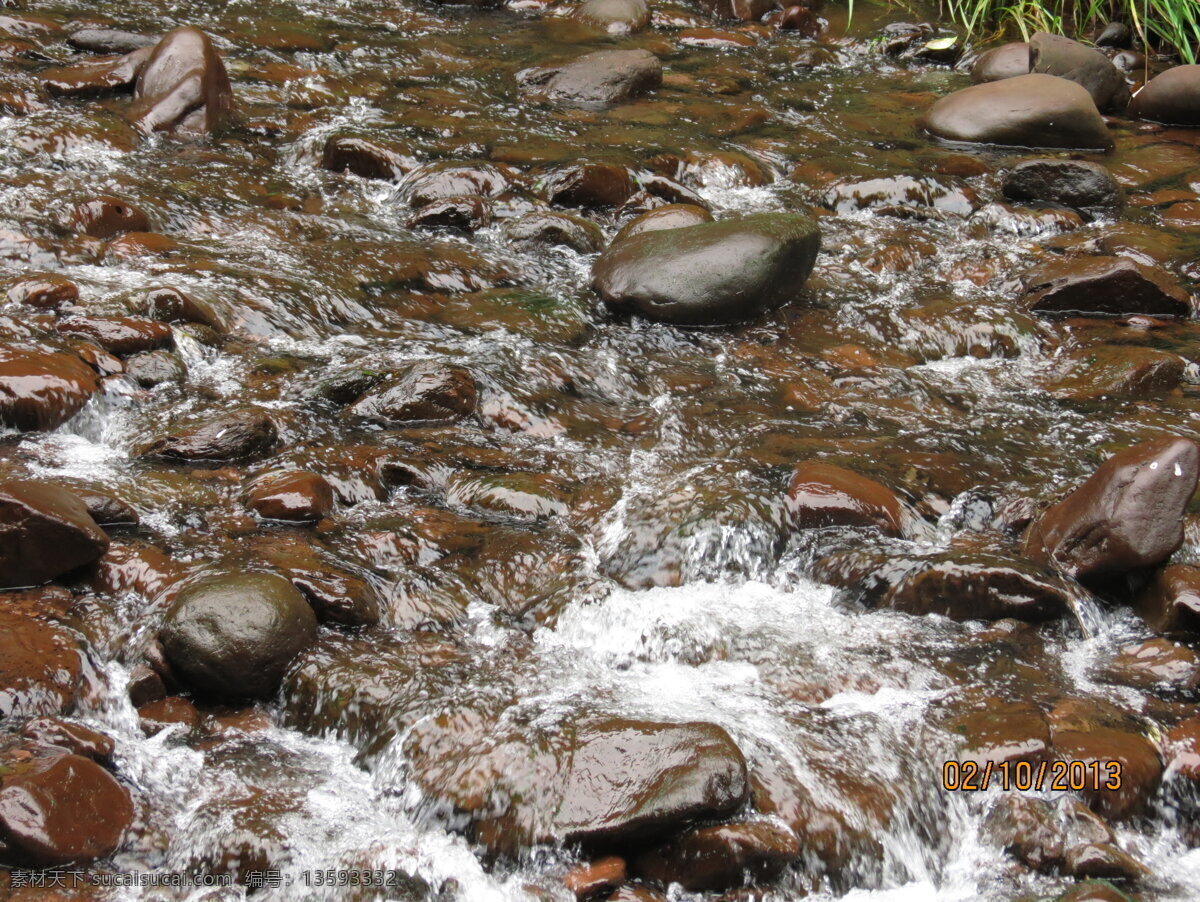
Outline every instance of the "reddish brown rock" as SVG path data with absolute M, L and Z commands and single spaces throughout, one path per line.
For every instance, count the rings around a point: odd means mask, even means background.
M 1154 316 L 1187 317 L 1192 313 L 1191 300 L 1175 279 L 1160 268 L 1145 265 L 1126 258 L 1099 256 L 1057 261 L 1044 266 L 1025 276 L 1026 292 L 1023 302 L 1029 311 L 1046 315 L 1125 316 L 1139 314 Z
M 195 706 L 186 699 L 175 696 L 149 702 L 139 707 L 137 711 L 141 729 L 148 736 L 152 736 L 167 728 L 182 727 L 185 734 L 191 733 L 199 724 L 199 714 Z
M 74 208 L 71 223 L 74 228 L 83 233 L 97 238 L 106 239 L 128 232 L 150 232 L 149 218 L 146 213 L 140 208 L 119 198 L 107 195 L 101 195 L 81 202 Z
M 98 559 L 108 549 L 109 539 L 89 515 L 85 505 L 75 496 L 57 485 L 31 481 L 9 481 L 0 484 L 0 588 L 39 585 Z
M 169 326 L 154 320 L 132 317 L 104 317 L 78 316 L 65 319 L 56 324 L 56 330 L 63 334 L 77 336 L 89 339 L 112 353 L 123 356 L 165 347 L 172 347 L 174 343 L 173 334 Z
M 202 462 L 246 461 L 260 459 L 273 452 L 279 440 L 278 427 L 266 412 L 255 409 L 243 409 L 219 416 L 192 426 L 185 426 L 153 441 L 139 452 L 142 457 Z
M 1191 698 L 1200 687 L 1200 655 L 1186 646 L 1163 639 L 1153 639 L 1123 647 L 1105 669 L 1105 677 L 1111 681 L 1145 691 L 1152 691 Z
M 322 150 L 321 167 L 332 172 L 348 172 L 364 178 L 396 181 L 417 166 L 416 161 L 400 150 L 365 138 L 343 135 L 334 135 L 327 140 Z
M 1149 877 L 1152 871 L 1132 856 L 1111 843 L 1088 843 L 1073 847 L 1067 851 L 1064 864 L 1065 873 L 1078 879 L 1096 878 L 1121 882 L 1133 882 Z
M 985 829 L 992 840 L 1006 852 L 1029 867 L 1039 871 L 1053 871 L 1062 864 L 1064 853 L 1064 837 L 1050 804 L 1043 800 L 1014 793 L 1005 793 L 997 801 L 985 820 Z
M 245 499 L 247 506 L 266 519 L 300 522 L 314 522 L 332 513 L 334 499 L 332 487 L 324 478 L 315 473 L 299 470 L 278 470 L 263 474 L 255 479 L 247 488 Z
M 668 204 L 640 215 L 623 226 L 614 238 L 614 242 L 647 232 L 665 229 L 679 228 L 713 221 L 712 215 L 705 208 L 690 204 Z
M 0 717 L 15 717 L 35 715 L 51 715 L 68 712 L 73 706 L 83 678 L 82 648 L 78 640 L 65 629 L 33 619 L 20 613 L 0 608 L 0 627 L 3 631 L 4 641 L 0 643 Z
M 40 74 L 47 91 L 53 96 L 92 97 L 130 90 L 150 56 L 152 50 L 143 48 L 122 56 L 92 59 L 69 66 L 48 69 Z
M 904 513 L 900 500 L 894 492 L 876 481 L 835 465 L 812 461 L 799 464 L 793 472 L 787 495 L 789 508 L 796 526 L 802 529 L 838 526 L 873 527 L 890 536 L 900 536 L 903 530 Z
M 797 838 L 789 829 L 768 821 L 733 823 L 693 829 L 668 843 L 638 856 L 633 864 L 638 875 L 666 887 L 675 882 L 690 892 L 722 891 L 757 882 L 774 880 L 801 852 Z
M 1196 488 L 1200 462 L 1200 449 L 1190 440 L 1168 436 L 1125 449 L 1107 460 L 1078 488 L 1043 513 L 1031 526 L 1026 536 L 1026 551 L 1036 564 L 1060 566 L 1064 572 L 1078 579 L 1101 577 L 1162 563 L 1183 541 L 1183 511 Z
M 529 69 L 517 73 L 518 84 L 525 93 L 562 105 L 591 109 L 601 109 L 635 99 L 662 85 L 662 64 L 654 54 L 644 49 L 634 50 L 603 50 L 587 54 L 561 66 Z
M 946 725 L 949 730 L 963 737 L 964 747 L 957 759 L 961 761 L 973 761 L 984 767 L 990 762 L 994 764 L 1009 762 L 1026 761 L 1035 764 L 1050 760 L 1051 737 L 1049 727 L 1041 711 L 1031 704 L 1007 702 L 998 698 L 988 698 L 980 705 L 951 719 Z
M 74 754 L 56 758 L 35 760 L 0 779 L 0 831 L 28 863 L 38 866 L 57 866 L 71 863 L 80 864 L 108 856 L 117 849 L 125 832 L 132 824 L 134 812 L 129 792 L 108 772 L 91 760 Z
M 589 863 L 577 865 L 569 870 L 563 879 L 564 886 L 580 900 L 586 899 L 615 889 L 626 881 L 627 869 L 625 860 L 617 856 L 608 856 Z
M 636 189 L 626 167 L 605 163 L 578 163 L 553 172 L 544 181 L 542 190 L 547 199 L 552 203 L 570 207 L 618 207 L 631 197 Z
M 190 322 L 217 328 L 218 322 L 212 310 L 177 289 L 170 287 L 151 288 L 137 306 L 138 312 L 147 317 L 164 322 Z
M 1140 593 L 1136 602 L 1136 608 L 1151 629 L 1160 634 L 1180 638 L 1194 638 L 1200 635 L 1200 567 L 1180 564 L 1168 566 L 1158 571 L 1151 582 Z
M 180 247 L 179 243 L 170 237 L 153 232 L 127 232 L 117 237 L 107 245 L 106 252 L 109 256 L 120 259 L 131 260 L 147 257 L 168 257 L 178 251 Z
M 222 127 L 229 118 L 233 107 L 232 89 L 224 65 L 207 35 L 194 27 L 183 27 L 170 32 L 158 43 L 138 76 L 130 116 L 135 126 L 144 134 L 162 131 L 195 136 L 208 135 Z
M 1052 724 L 1054 751 L 1058 760 L 1099 764 L 1100 787 L 1089 786 L 1082 794 L 1092 809 L 1112 821 L 1124 820 L 1142 813 L 1157 790 L 1164 771 L 1163 763 L 1153 743 L 1143 735 L 1123 729 L 1092 724 L 1081 724 L 1086 729 L 1058 729 Z M 1120 787 L 1109 789 L 1111 774 L 1109 762 L 1120 762 Z
M 57 428 L 76 414 L 99 388 L 95 372 L 76 356 L 49 350 L 3 345 L 0 349 L 0 423 L 22 431 L 47 430 Z
M 37 742 L 55 746 L 75 755 L 100 761 L 106 761 L 111 758 L 115 747 L 114 741 L 108 736 L 77 723 L 58 717 L 45 716 L 32 719 L 21 728 L 20 735 Z
M 1101 346 L 1072 352 L 1062 357 L 1060 363 L 1068 372 L 1046 386 L 1055 396 L 1075 401 L 1093 401 L 1108 397 L 1145 398 L 1161 397 L 1179 387 L 1187 362 L 1177 355 L 1150 348 L 1118 346 Z
M 477 390 L 474 378 L 465 368 L 433 361 L 424 361 L 413 365 L 395 379 L 359 398 L 346 412 L 350 415 L 390 425 L 425 423 L 450 423 L 474 413 L 477 401 Z
M 971 72 L 972 81 L 976 83 L 990 82 L 1029 74 L 1031 70 L 1030 48 L 1026 42 L 1011 42 L 989 50 L 979 56 L 972 65 Z
M 1173 125 L 1195 127 L 1200 125 L 1200 65 L 1181 65 L 1166 70 L 1149 81 L 1135 96 L 1128 109 L 1128 114 L 1132 117 Z
M 499 167 L 485 163 L 475 164 L 448 162 L 440 162 L 425 165 L 411 172 L 405 180 L 403 186 L 403 196 L 412 208 L 421 208 L 438 201 L 453 197 L 474 196 L 486 198 L 498 197 L 509 188 L 509 180 Z
M 53 275 L 36 275 L 19 279 L 8 287 L 6 294 L 9 301 L 23 303 L 39 309 L 52 310 L 77 301 L 79 297 L 79 290 L 76 284 L 63 276 Z

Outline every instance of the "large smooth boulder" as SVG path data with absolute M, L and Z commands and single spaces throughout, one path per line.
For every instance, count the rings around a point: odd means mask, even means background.
M 1051 316 L 1077 315 L 1092 316 L 1126 316 L 1140 314 L 1152 316 L 1187 317 L 1192 313 L 1191 299 L 1175 278 L 1162 269 L 1142 264 L 1124 257 L 1096 256 L 1055 261 L 1038 268 L 1025 277 L 1027 292 L 1022 302 L 1030 312 Z
M 744 321 L 798 297 L 817 257 L 821 231 L 812 219 L 800 214 L 762 213 L 739 219 L 643 233 L 613 244 L 594 264 L 592 285 L 607 304 L 616 310 L 636 312 L 648 318 L 683 325 L 716 325 Z
M 1127 110 L 1130 117 L 1174 125 L 1196 127 L 1200 126 L 1200 65 L 1180 65 L 1167 70 L 1149 81 L 1134 97 Z
M 601 719 L 560 724 L 552 735 L 470 722 L 465 716 L 451 726 L 449 718 L 439 717 L 417 723 L 407 742 L 415 780 L 430 796 L 468 814 L 475 838 L 494 852 L 516 854 L 530 845 L 561 842 L 590 844 L 643 843 L 666 838 L 695 820 L 728 816 L 741 807 L 749 793 L 746 763 L 736 744 L 722 728 L 708 723 L 661 723 L 622 719 Z
M 6 588 L 39 585 L 101 557 L 109 546 L 109 538 L 90 516 L 84 503 L 65 489 L 48 483 L 16 480 L 0 483 L 0 587 Z
M 1120 186 L 1107 168 L 1097 163 L 1063 159 L 1031 159 L 1020 162 L 1005 174 L 1002 184 L 1003 195 L 1013 200 L 1046 202 L 1082 209 L 1119 206 L 1123 195 Z
M 789 828 L 770 821 L 758 821 L 718 825 L 693 829 L 664 845 L 641 854 L 634 860 L 634 870 L 641 876 L 665 887 L 677 883 L 690 892 L 734 890 L 748 882 L 759 883 L 776 879 L 791 861 L 799 857 L 801 850 L 796 836 Z
M 99 387 L 95 372 L 78 357 L 62 352 L 0 345 L 0 424 L 23 431 L 54 429 L 79 412 Z
M 1010 42 L 987 51 L 979 56 L 972 65 L 971 74 L 972 81 L 976 83 L 985 83 L 1029 74 L 1031 70 L 1030 49 L 1027 42 Z
M 517 74 L 518 84 L 524 92 L 561 105 L 597 109 L 618 104 L 639 97 L 660 86 L 662 82 L 662 64 L 655 55 L 646 50 L 603 50 L 588 54 L 561 66 L 523 70 Z
M 1088 91 L 1100 111 L 1118 113 L 1124 110 L 1129 101 L 1129 92 L 1124 76 L 1105 55 L 1097 50 L 1065 37 L 1038 31 L 1029 40 L 1031 71 L 1061 77 L 1079 84 Z
M 259 459 L 271 453 L 279 439 L 278 428 L 268 414 L 258 409 L 245 409 L 218 416 L 195 425 L 182 427 L 154 440 L 139 453 L 143 457 L 178 461 L 217 462 Z
M 1026 536 L 1026 553 L 1040 565 L 1055 565 L 1071 576 L 1083 580 L 1117 574 L 1162 563 L 1183 541 L 1183 511 L 1195 491 L 1200 470 L 1200 448 L 1191 440 L 1168 436 L 1133 446 L 1110 457 L 1083 484 L 1043 513 L 1030 527 Z
M 129 791 L 100 765 L 79 755 L 64 755 L 50 758 L 36 758 L 19 765 L 0 776 L 0 834 L 24 864 L 43 867 L 85 863 L 113 854 L 133 821 L 134 810 Z
M 923 127 L 931 134 L 947 141 L 1035 148 L 1109 149 L 1112 145 L 1112 140 L 1091 96 L 1086 89 L 1072 81 L 1045 74 L 1029 74 L 967 87 L 937 101 L 922 120 Z
M 129 115 L 141 133 L 168 132 L 182 135 L 201 136 L 209 135 L 224 125 L 232 112 L 233 104 L 232 88 L 223 62 L 205 33 L 194 27 L 182 27 L 169 32 L 156 46 L 138 76 L 134 91 L 134 102 Z
M 1161 569 L 1139 595 L 1135 603 L 1136 608 L 1150 628 L 1159 634 L 1188 639 L 1200 638 L 1200 567 L 1189 564 L 1174 564 Z
M 274 694 L 291 662 L 316 640 L 317 620 L 311 607 L 302 594 L 284 577 L 265 572 L 236 572 L 210 575 L 182 588 L 167 613 L 158 637 L 174 674 L 199 694 L 228 699 L 267 698 Z

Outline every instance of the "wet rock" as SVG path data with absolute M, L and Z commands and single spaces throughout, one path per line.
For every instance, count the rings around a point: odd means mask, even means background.
M 1126 729 L 1110 727 L 1086 722 L 1078 725 L 1079 729 L 1061 729 L 1052 722 L 1055 755 L 1061 761 L 1097 762 L 1101 780 L 1101 788 L 1089 785 L 1082 793 L 1091 808 L 1111 821 L 1119 821 L 1141 814 L 1157 790 L 1163 774 L 1163 764 L 1155 745 L 1144 736 Z M 1108 762 L 1121 763 L 1121 786 L 1112 790 L 1105 786 L 1111 773 Z
M 55 746 L 69 753 L 100 762 L 109 761 L 115 749 L 115 743 L 109 736 L 75 722 L 59 717 L 42 716 L 31 719 L 20 730 L 21 736 L 39 743 Z
M 954 552 L 923 559 L 907 569 L 880 601 L 881 606 L 917 615 L 938 614 L 957 620 L 996 620 L 1012 618 L 1029 622 L 1039 622 L 1062 617 L 1070 611 L 1069 595 L 1062 584 L 1026 563 L 984 553 L 964 554 Z
M 485 734 L 450 729 L 434 720 L 417 723 L 408 743 L 416 781 L 428 793 L 467 813 L 473 822 L 476 839 L 491 850 L 512 854 L 529 845 L 554 842 L 593 844 L 643 843 L 664 837 L 699 818 L 728 816 L 742 805 L 748 794 L 746 764 L 737 746 L 723 729 L 707 723 L 660 723 L 615 719 L 560 723 L 554 741 L 524 733 Z
M 1078 401 L 1091 401 L 1109 397 L 1146 398 L 1160 397 L 1179 387 L 1187 363 L 1177 355 L 1148 348 L 1108 346 L 1073 351 L 1059 361 L 1066 370 L 1065 374 L 1047 385 L 1047 389 L 1057 397 Z
M 1036 201 L 1059 204 L 1079 209 L 1116 207 L 1122 203 L 1122 190 L 1112 174 L 1102 165 L 1085 161 L 1054 159 L 1023 160 L 1005 174 L 1002 184 L 1002 191 L 1007 198 L 1020 201 Z
M 1036 148 L 1049 147 L 1088 149 L 1108 149 L 1113 142 L 1090 94 L 1074 82 L 1044 74 L 1030 74 L 971 86 L 938 100 L 922 119 L 922 126 L 934 136 L 948 141 Z
M 108 257 L 124 260 L 134 260 L 148 257 L 165 258 L 180 251 L 180 244 L 170 237 L 152 232 L 127 232 L 112 240 L 105 249 Z
M 1183 510 L 1196 489 L 1200 452 L 1195 443 L 1185 439 L 1167 436 L 1127 448 L 1108 459 L 1077 489 L 1044 512 L 1031 526 L 1026 536 L 1026 551 L 1032 560 L 1043 565 L 1052 564 L 1077 579 L 1085 580 L 1122 573 L 1135 568 L 1152 566 L 1164 561 L 1183 541 Z
M 491 198 L 501 195 L 509 188 L 509 180 L 499 168 L 490 164 L 436 163 L 423 166 L 411 172 L 402 185 L 402 194 L 409 205 L 418 209 L 446 199 L 468 196 Z
M 485 200 L 477 196 L 448 197 L 429 204 L 416 211 L 409 219 L 408 223 L 411 228 L 443 228 L 469 232 L 477 231 L 491 223 L 491 210 Z
M 68 43 L 77 49 L 104 54 L 127 54 L 145 48 L 151 48 L 158 43 L 159 38 L 121 30 L 98 27 L 84 27 L 71 32 L 68 37 Z
M 127 688 L 127 693 L 132 704 L 137 708 L 152 702 L 161 700 L 167 697 L 167 692 L 165 684 L 161 676 L 154 670 L 145 664 L 138 664 L 132 668 Z
M 665 887 L 676 882 L 689 892 L 720 891 L 776 879 L 791 861 L 799 857 L 801 849 L 795 833 L 770 821 L 735 823 L 694 829 L 662 846 L 639 855 L 634 862 L 634 869 L 641 876 Z
M 1191 300 L 1175 279 L 1159 268 L 1138 263 L 1126 258 L 1101 256 L 1054 261 L 1025 276 L 1027 292 L 1023 301 L 1029 311 L 1049 315 L 1124 316 L 1134 314 L 1154 316 L 1186 317 L 1192 313 Z
M 820 231 L 812 220 L 803 215 L 764 213 L 738 219 L 640 234 L 611 246 L 593 265 L 592 284 L 611 308 L 681 325 L 718 325 L 746 320 L 798 297 L 814 263 L 820 242 Z
M 76 316 L 59 321 L 55 328 L 58 333 L 86 338 L 117 355 L 127 355 L 173 346 L 174 342 L 173 334 L 169 326 L 154 320 L 135 317 L 106 317 Z
M 217 462 L 261 459 L 271 454 L 279 441 L 278 427 L 266 412 L 255 409 L 243 409 L 219 416 L 196 425 L 183 427 L 153 441 L 139 452 L 139 456 L 167 460 Z
M 839 214 L 866 209 L 876 209 L 882 212 L 907 208 L 928 208 L 966 217 L 974 211 L 976 204 L 975 193 L 968 188 L 943 185 L 931 177 L 915 177 L 902 175 L 893 177 L 843 181 L 835 183 L 826 190 L 822 203 Z
M 83 503 L 89 515 L 100 526 L 135 525 L 140 521 L 137 511 L 129 504 L 111 495 L 87 489 L 75 489 L 71 492 Z
M 550 202 L 561 206 L 591 208 L 620 206 L 634 194 L 635 186 L 626 167 L 604 163 L 577 163 L 551 173 L 541 185 L 541 190 Z
M 130 116 L 137 129 L 146 135 L 161 131 L 188 136 L 205 136 L 222 127 L 229 118 L 233 107 L 232 89 L 224 65 L 207 35 L 194 27 L 182 27 L 169 32 L 156 46 L 137 79 Z
M 316 640 L 317 622 L 312 609 L 301 593 L 286 579 L 273 573 L 247 572 L 210 575 L 182 588 L 168 612 L 158 636 L 173 672 L 199 693 L 224 698 L 267 698 L 274 694 L 292 660 Z
M 1076 885 L 1057 897 L 1053 902 L 1139 902 L 1133 897 L 1128 895 L 1106 881 L 1093 881 L 1089 880 Z
M 1126 882 L 1134 882 L 1150 876 L 1151 872 L 1146 866 L 1113 844 L 1107 843 L 1091 843 L 1073 847 L 1066 852 L 1064 872 L 1075 878 L 1096 878 Z
M 88 759 L 75 754 L 49 759 L 34 759 L 0 778 L 0 830 L 24 863 L 42 867 L 84 863 L 106 857 L 116 850 L 133 821 L 134 811 L 128 790 L 103 768 Z
M 48 93 L 53 96 L 94 97 L 130 90 L 152 54 L 150 49 L 140 49 L 123 56 L 91 60 L 66 67 L 58 67 L 46 70 L 40 75 Z
M 294 533 L 272 533 L 247 547 L 248 566 L 260 561 L 283 575 L 304 594 L 321 622 L 330 622 L 353 626 L 371 625 L 379 621 L 381 603 L 370 573 L 338 558 L 304 536 Z
M 474 413 L 477 400 L 477 390 L 475 382 L 469 371 L 462 367 L 431 361 L 423 361 L 411 366 L 398 377 L 360 397 L 347 411 L 349 415 L 388 425 L 451 423 Z
M 1031 70 L 1030 48 L 1027 42 L 1011 42 L 989 50 L 979 56 L 971 67 L 971 80 L 976 83 L 985 83 L 1030 74 Z
M 1034 870 L 1046 872 L 1056 869 L 1062 864 L 1064 852 L 1064 838 L 1051 805 L 1044 800 L 1007 792 L 999 798 L 985 820 L 984 829 L 988 836 L 1007 853 Z
M 137 312 L 147 317 L 164 322 L 190 322 L 217 328 L 219 324 L 215 315 L 211 309 L 175 288 L 169 287 L 159 287 L 149 290 L 137 305 Z
M 587 108 L 604 108 L 637 98 L 659 87 L 662 82 L 662 65 L 655 55 L 645 50 L 602 50 L 578 58 L 562 66 L 523 70 L 517 74 L 518 83 L 523 92 L 563 105 Z
M 1133 33 L 1129 26 L 1119 21 L 1113 21 L 1108 23 L 1096 38 L 1094 42 L 1097 47 L 1108 47 L 1126 49 L 1132 47 Z
M 180 727 L 184 735 L 191 734 L 199 724 L 200 716 L 195 706 L 186 699 L 179 697 L 168 697 L 147 703 L 139 707 L 137 711 L 140 726 L 145 736 L 153 736 L 166 729 Z
M 1122 113 L 1129 101 L 1129 92 L 1124 76 L 1102 52 L 1065 37 L 1038 31 L 1029 40 L 1031 72 L 1058 76 L 1079 84 L 1087 90 L 1101 112 Z
M 1169 69 L 1149 81 L 1136 95 L 1129 106 L 1128 113 L 1130 117 L 1168 124 L 1190 127 L 1200 126 L 1200 65 L 1181 65 Z
M 97 238 L 106 239 L 128 232 L 150 232 L 149 218 L 143 209 L 119 198 L 108 195 L 101 195 L 78 203 L 72 213 L 71 224 L 74 229 Z
M 245 499 L 247 506 L 266 519 L 296 522 L 314 522 L 332 513 L 334 499 L 332 487 L 325 479 L 316 473 L 300 470 L 275 470 L 259 476 L 246 488 Z
M 703 224 L 714 221 L 710 212 L 702 207 L 691 204 L 681 203 L 677 204 L 673 203 L 645 212 L 624 225 L 614 238 L 614 243 L 643 233 Z
M 777 22 L 777 27 L 783 31 L 797 32 L 801 37 L 814 38 L 818 37 L 823 29 L 821 22 L 813 11 L 804 5 L 794 5 L 785 7 Z
M 0 587 L 18 587 L 42 584 L 76 568 L 97 560 L 108 548 L 109 538 L 96 524 L 81 501 L 67 490 L 53 484 L 30 481 L 7 481 L 0 484 L 0 572 Z
M 333 172 L 349 172 L 364 178 L 397 181 L 417 166 L 416 161 L 400 150 L 365 138 L 343 135 L 335 135 L 327 139 L 322 151 L 320 167 Z
M 79 639 L 64 628 L 37 620 L 17 610 L 0 608 L 0 624 L 5 640 L 0 645 L 0 715 L 5 718 L 66 713 L 72 709 L 83 686 L 83 650 Z M 12 596 L 2 596 L 6 602 Z
M 650 23 L 650 10 L 645 0 L 587 0 L 572 13 L 574 18 L 590 26 L 602 29 L 610 34 L 631 34 L 645 29 Z
M 59 275 L 36 275 L 19 279 L 10 285 L 5 293 L 8 300 L 17 303 L 23 303 L 42 310 L 53 310 L 65 305 L 71 304 L 79 299 L 79 287 L 71 280 Z
M 1200 636 L 1200 568 L 1192 565 L 1180 564 L 1168 566 L 1157 571 L 1152 580 L 1139 594 L 1135 606 L 1149 627 L 1159 634 L 1179 638 L 1192 638 Z
M 0 423 L 22 431 L 49 430 L 57 428 L 79 412 L 99 387 L 95 372 L 77 357 L 66 353 L 5 344 L 0 347 Z
M 811 461 L 802 463 L 795 468 L 788 489 L 788 508 L 796 528 L 805 529 L 841 526 L 875 528 L 890 536 L 901 536 L 907 515 L 898 496 L 880 483 L 844 468 L 829 464 Z
M 1200 687 L 1200 655 L 1185 646 L 1163 639 L 1154 639 L 1123 647 L 1103 671 L 1107 680 L 1144 691 L 1193 698 Z
M 608 856 L 590 863 L 575 866 L 564 876 L 563 883 L 566 889 L 574 894 L 577 899 L 582 900 L 614 890 L 626 881 L 627 869 L 625 860 L 617 856 Z
M 991 763 L 1026 761 L 1037 764 L 1050 759 L 1051 738 L 1048 725 L 1040 710 L 1031 704 L 1019 702 L 1007 702 L 997 697 L 985 697 L 972 709 L 956 714 L 945 725 L 949 731 L 962 737 L 963 747 L 958 756 L 959 761 L 976 761 L 982 768 Z
M 535 212 L 524 215 L 506 225 L 505 236 L 516 246 L 523 249 L 544 248 L 560 246 L 567 247 L 581 254 L 595 253 L 604 246 L 604 234 L 597 225 L 581 217 L 555 212 Z
M 183 384 L 187 378 L 187 369 L 181 358 L 170 352 L 161 350 L 144 352 L 135 354 L 124 361 L 125 374 L 143 388 L 150 388 L 165 384 Z
M 704 0 L 701 5 L 709 14 L 719 19 L 742 22 L 756 22 L 777 6 L 776 0 Z

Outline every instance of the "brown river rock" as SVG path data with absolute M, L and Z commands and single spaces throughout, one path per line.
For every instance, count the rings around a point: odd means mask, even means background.
M 634 869 L 639 875 L 664 887 L 677 883 L 690 892 L 719 891 L 775 879 L 801 852 L 800 844 L 791 830 L 774 823 L 764 821 L 726 824 L 693 829 L 664 845 L 641 854 L 634 860 Z
M 1186 564 L 1174 564 L 1156 571 L 1153 579 L 1140 593 L 1135 606 L 1150 628 L 1162 635 L 1183 638 L 1192 638 L 1200 636 L 1200 567 Z
M 887 535 L 898 536 L 903 532 L 906 516 L 902 503 L 896 494 L 882 484 L 841 467 L 820 462 L 804 462 L 794 469 L 787 493 L 789 510 L 797 527 L 801 529 L 838 526 L 873 527 Z
M 1183 510 L 1195 490 L 1200 469 L 1200 449 L 1190 440 L 1168 436 L 1130 447 L 1110 457 L 1082 485 L 1044 512 L 1031 526 L 1026 537 L 1026 551 L 1035 562 L 1060 567 L 1066 574 L 1084 580 L 1120 574 L 1132 569 L 1162 563 L 1183 541 Z
M 334 497 L 332 488 L 326 480 L 316 473 L 297 470 L 278 470 L 265 473 L 255 479 L 247 488 L 245 495 L 247 506 L 266 519 L 299 522 L 314 522 L 329 514 L 333 508 Z
M 76 568 L 97 560 L 108 548 L 109 539 L 90 516 L 83 502 L 66 490 L 53 484 L 29 481 L 7 481 L 0 485 L 0 587 L 7 588 L 39 585 Z
M 1128 110 L 1131 117 L 1174 125 L 1195 127 L 1200 125 L 1200 65 L 1181 65 L 1169 69 L 1153 78 L 1137 93 Z
M 158 459 L 215 463 L 220 462 L 255 460 L 269 455 L 275 448 L 279 439 L 278 427 L 268 414 L 260 410 L 243 409 L 209 419 L 193 426 L 181 427 L 151 442 L 139 452 L 141 456 Z
M 59 626 L 42 622 L 18 611 L 0 609 L 0 626 L 4 631 L 5 640 L 0 645 L 0 715 L 6 718 L 65 713 L 73 708 L 83 684 L 83 650 L 77 637 Z M 0 596 L 6 602 L 10 596 Z
M 91 760 L 74 754 L 54 758 L 34 760 L 0 777 L 0 835 L 15 846 L 18 856 L 30 864 L 41 867 L 80 864 L 106 857 L 116 850 L 133 820 L 134 810 L 129 791 L 104 769 Z
M 131 118 L 138 130 L 145 134 L 163 131 L 187 135 L 207 135 L 222 127 L 230 116 L 233 106 L 232 89 L 224 65 L 207 35 L 195 28 L 183 27 L 168 33 L 156 46 L 141 70 L 136 83 Z
M 1135 314 L 1158 316 L 1187 317 L 1193 313 L 1193 304 L 1188 294 L 1174 277 L 1162 269 L 1119 257 L 1099 256 L 1061 260 L 1049 263 L 1026 275 L 1025 282 L 1027 288 L 1024 303 L 1031 312 L 1052 316 L 1075 314 L 1097 316 L 1124 316 Z
M 78 357 L 61 352 L 9 345 L 0 346 L 0 423 L 23 431 L 55 429 L 80 411 L 99 387 L 95 373 Z
M 173 334 L 168 326 L 153 320 L 131 317 L 110 318 L 87 316 L 78 316 L 61 320 L 55 325 L 59 333 L 90 339 L 105 349 L 117 355 L 126 355 L 174 345 Z

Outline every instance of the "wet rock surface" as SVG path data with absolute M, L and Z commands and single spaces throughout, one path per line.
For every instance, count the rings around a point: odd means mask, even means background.
M 0 561 L 20 571 L 0 593 L 0 795 L 21 772 L 30 791 L 0 819 L 0 897 L 40 901 L 48 890 L 13 885 L 23 867 L 232 879 L 232 887 L 156 887 L 142 896 L 341 901 L 571 898 L 628 902 L 926 898 L 994 902 L 1082 898 L 1177 902 L 1197 896 L 1200 664 L 1196 594 L 1200 523 L 1192 489 L 1200 338 L 1192 312 L 1200 270 L 1200 170 L 1187 68 L 1120 27 L 1009 44 L 967 36 L 932 5 L 702 2 L 220 4 L 25 0 L 0 17 L 0 484 L 42 485 L 63 504 L 20 504 L 0 537 Z M 1103 767 L 1121 764 L 1121 785 L 996 793 L 999 767 Z M 946 761 L 992 767 L 993 791 L 948 790 Z M 392 887 L 310 885 L 347 869 L 392 875 Z M 108 902 L 125 894 L 88 885 L 63 894 Z M 1122 90 L 1151 79 L 1125 112 Z

